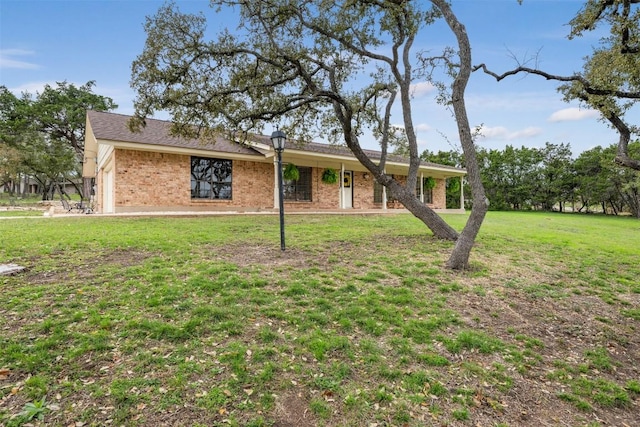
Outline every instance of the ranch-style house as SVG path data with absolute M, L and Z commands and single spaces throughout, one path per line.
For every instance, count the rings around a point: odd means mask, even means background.
M 210 143 L 169 135 L 170 122 L 147 118 L 147 125 L 139 132 L 131 132 L 127 126 L 129 116 L 104 112 L 88 111 L 86 121 L 85 154 L 83 165 L 83 177 L 95 179 L 93 202 L 94 211 L 101 213 L 234 211 L 239 212 L 278 211 L 279 195 L 277 177 L 277 156 L 268 136 L 255 137 L 250 143 L 241 144 L 220 136 Z M 385 190 L 345 147 L 316 143 L 298 145 L 288 142 L 282 156 L 283 165 L 295 165 L 298 172 L 298 179 L 284 179 L 284 212 L 298 211 L 379 210 L 402 208 L 400 204 L 387 197 Z M 466 170 L 432 163 L 423 162 L 420 166 L 416 186 L 416 197 L 436 210 L 446 209 L 446 179 L 465 176 Z M 408 160 L 391 154 L 387 160 L 385 171 L 400 180 L 407 178 Z M 380 152 L 366 150 L 372 159 L 379 158 Z M 335 183 L 327 183 L 326 175 L 333 175 Z

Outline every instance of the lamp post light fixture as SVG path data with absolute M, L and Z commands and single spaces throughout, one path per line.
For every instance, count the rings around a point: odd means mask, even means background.
M 284 191 L 283 182 L 282 159 L 282 153 L 285 147 L 286 137 L 285 132 L 277 130 L 271 134 L 271 139 L 274 149 L 277 154 L 278 168 L 279 204 L 280 230 L 281 250 L 284 251 L 285 249 L 284 214 Z

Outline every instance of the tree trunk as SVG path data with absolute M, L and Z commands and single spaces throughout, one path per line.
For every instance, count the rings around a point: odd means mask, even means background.
M 471 71 L 471 50 L 469 40 L 465 28 L 457 19 L 446 0 L 432 0 L 433 4 L 442 12 L 447 23 L 456 37 L 459 49 L 460 66 L 452 87 L 452 104 L 455 115 L 461 144 L 465 158 L 468 180 L 471 186 L 473 201 L 471 213 L 467 222 L 455 245 L 452 253 L 446 264 L 447 269 L 464 269 L 468 268 L 470 253 L 489 206 L 489 202 L 486 196 L 482 182 L 474 144 L 468 120 L 464 98 L 465 90 Z
M 447 267 L 453 269 L 467 269 L 469 266 L 469 261 L 470 253 L 474 245 L 476 236 L 484 218 L 484 215 L 478 215 L 478 209 L 475 210 L 475 216 L 473 210 L 462 233 L 461 233 L 456 242 L 453 250 L 446 264 Z M 476 230 L 475 234 L 472 232 Z
M 406 208 L 426 225 L 433 233 L 435 237 L 447 240 L 456 240 L 459 234 L 430 208 L 419 201 L 414 192 L 415 184 L 403 186 L 397 181 L 383 172 L 380 165 L 374 163 L 362 149 L 355 134 L 350 127 L 350 119 L 342 121 L 345 138 L 345 142 L 359 162 L 368 169 L 379 183 L 387 188 L 393 197 L 400 201 Z M 336 107 L 336 112 L 340 111 L 339 107 Z
M 42 200 L 45 201 L 49 200 L 53 200 L 54 188 L 54 183 L 52 182 L 45 182 L 45 185 L 43 185 Z
M 92 178 L 90 177 L 83 177 L 83 183 L 82 192 L 81 196 L 82 200 L 87 200 L 87 201 L 91 199 L 92 189 Z
M 407 188 L 413 188 L 410 186 L 402 186 L 392 178 L 388 178 L 386 185 L 392 196 L 402 203 L 405 208 L 411 212 L 414 216 L 422 221 L 433 233 L 435 237 L 447 240 L 456 240 L 458 237 L 458 232 L 445 222 L 435 211 L 424 204 Z
M 22 189 L 21 193 L 23 197 L 26 196 L 29 192 L 29 179 L 27 175 L 23 175 L 22 177 L 23 181 Z

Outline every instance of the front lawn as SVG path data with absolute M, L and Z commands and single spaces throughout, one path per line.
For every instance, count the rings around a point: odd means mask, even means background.
M 453 243 L 434 240 L 426 228 L 410 215 L 352 216 L 287 216 L 287 251 L 279 251 L 278 216 L 230 216 L 187 218 L 120 218 L 80 217 L 0 220 L 0 262 L 24 265 L 27 271 L 14 276 L 0 276 L 0 425 L 158 426 L 162 425 L 227 426 L 402 426 L 639 425 L 640 419 L 640 221 L 634 219 L 562 214 L 490 212 L 472 254 L 472 270 L 461 273 L 443 269 Z M 460 230 L 466 217 L 451 215 L 446 218 Z

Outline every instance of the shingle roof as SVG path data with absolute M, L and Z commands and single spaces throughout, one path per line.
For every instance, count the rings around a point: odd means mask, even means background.
M 142 128 L 140 132 L 131 132 L 127 126 L 130 116 L 120 114 L 94 111 L 89 110 L 87 114 L 90 121 L 94 136 L 98 139 L 163 146 L 170 146 L 239 154 L 246 154 L 264 157 L 265 152 L 258 148 L 254 148 L 231 141 L 221 136 L 216 138 L 215 143 L 208 143 L 195 139 L 188 139 L 170 135 L 169 130 L 172 122 L 153 119 L 146 119 L 146 127 Z M 352 152 L 346 147 L 330 144 L 310 142 L 303 144 L 289 144 L 289 149 L 332 156 L 343 156 L 351 158 L 355 158 Z M 464 169 L 428 162 L 421 161 L 422 166 L 431 167 L 463 173 Z M 386 161 L 390 162 L 408 165 L 410 161 L 405 157 L 389 154 Z M 270 137 L 262 135 L 255 135 L 253 141 L 271 146 Z M 378 160 L 381 156 L 381 152 L 373 150 L 362 150 L 373 160 Z
M 304 152 L 308 152 L 322 154 L 326 154 L 332 156 L 342 156 L 355 159 L 355 157 L 348 147 L 332 144 L 327 144 L 312 142 L 297 144 L 288 142 L 286 147 L 290 150 L 299 150 Z M 466 170 L 457 167 L 430 162 L 421 161 L 421 166 L 437 168 L 443 170 L 449 170 L 458 172 L 463 172 Z M 402 156 L 391 154 L 387 154 L 387 162 L 409 165 L 409 159 Z M 363 149 L 369 158 L 375 161 L 380 159 L 382 152 L 368 149 Z M 271 146 L 271 142 L 269 136 L 254 136 L 254 141 Z
M 317 143 L 308 143 L 295 148 L 305 151 L 308 151 L 317 153 L 335 155 L 353 157 L 353 155 L 349 148 L 341 146 Z M 387 162 L 405 164 L 409 165 L 409 159 L 402 156 L 391 154 L 387 154 Z M 362 149 L 368 157 L 373 160 L 379 160 L 382 153 L 376 150 Z M 421 165 L 426 166 L 434 166 L 442 169 L 461 170 L 458 168 L 429 162 L 421 161 Z
M 130 116 L 113 113 L 99 112 L 90 110 L 87 113 L 94 136 L 98 139 L 163 146 L 169 146 L 216 151 L 228 153 L 251 155 L 263 157 L 259 152 L 251 148 L 228 140 L 222 137 L 217 137 L 214 142 L 205 142 L 195 139 L 189 139 L 170 135 L 170 122 L 153 119 L 146 119 L 146 126 L 138 132 L 131 132 L 127 126 Z

